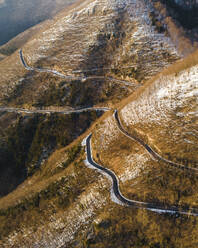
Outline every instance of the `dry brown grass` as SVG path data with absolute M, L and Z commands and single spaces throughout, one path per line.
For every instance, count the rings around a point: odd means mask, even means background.
M 127 98 L 122 101 L 118 104 L 117 104 L 113 107 L 116 108 L 120 110 L 127 104 L 132 101 L 133 101 L 139 97 L 144 90 L 148 87 L 156 80 L 162 76 L 164 76 L 172 74 L 177 73 L 188 68 L 197 64 L 198 62 L 198 51 L 196 51 L 196 52 L 188 56 L 186 59 L 179 61 L 173 65 L 169 67 L 154 77 L 150 80 L 143 86 L 141 87 L 134 93 Z M 65 150 L 70 148 L 80 142 L 87 136 L 92 132 L 94 131 L 98 124 L 103 122 L 106 118 L 112 115 L 113 115 L 113 110 L 103 114 L 103 116 L 98 119 L 85 133 L 80 136 L 68 146 L 67 147 L 55 152 L 49 159 L 48 161 L 49 161 L 50 166 L 46 165 L 46 171 L 50 168 L 51 164 L 60 159 L 61 159 L 62 155 L 62 154 Z M 16 193 L 17 193 L 20 188 L 19 186 L 12 194 L 11 194 L 5 198 L 0 199 L 0 204 L 3 208 L 4 207 L 11 205 L 16 201 L 18 197 Z M 45 181 L 38 185 L 36 185 L 36 191 L 41 189 L 39 188 L 44 188 L 48 183 L 54 180 L 60 175 L 56 175 L 51 178 Z M 31 190 L 31 187 L 28 189 L 20 191 L 21 192 L 18 196 L 29 194 L 29 190 Z M 33 177 L 37 180 L 38 178 L 38 174 L 37 174 Z M 14 198 L 11 197 L 14 196 Z
M 197 64 L 198 62 L 198 50 L 196 52 L 188 56 L 186 59 L 179 61 L 173 65 L 172 65 L 148 81 L 147 81 L 145 85 L 141 87 L 134 93 L 124 100 L 114 106 L 118 109 L 120 110 L 127 104 L 132 101 L 133 101 L 139 97 L 140 94 L 156 80 L 163 76 L 169 75 L 171 74 L 175 74 L 179 72 Z M 80 136 L 68 146 L 65 148 L 57 151 L 49 158 L 47 163 L 41 174 L 37 173 L 31 180 L 35 182 L 39 180 L 48 173 L 54 164 L 61 160 L 62 156 L 66 149 L 68 149 L 73 146 L 82 141 L 86 136 L 97 128 L 97 125 L 103 121 L 109 116 L 113 114 L 113 111 L 108 111 L 110 112 L 106 113 L 93 124 L 84 134 Z M 23 196 L 23 197 L 33 192 L 38 192 L 41 188 L 45 188 L 51 182 L 55 180 L 63 174 L 63 171 L 61 173 L 41 181 L 39 184 L 34 185 L 34 190 L 31 186 L 24 189 L 24 185 L 28 184 L 27 182 L 16 189 L 13 193 L 6 197 L 0 200 L 0 206 L 5 207 L 11 205 Z M 80 8 L 76 2 L 76 5 L 68 7 L 68 11 L 73 10 L 74 7 L 75 6 Z M 79 1 L 79 3 L 83 3 L 85 1 Z M 64 13 L 60 13 L 59 15 L 66 14 Z M 67 171 L 70 170 L 68 167 Z
M 189 68 L 198 64 L 198 50 L 195 51 L 195 52 L 191 54 L 187 57 L 183 59 L 182 59 L 166 68 L 161 72 L 153 77 L 149 80 L 142 86 L 135 91 L 135 92 L 115 106 L 116 109 L 120 110 L 126 105 L 131 102 L 136 100 L 146 88 L 153 84 L 153 83 L 161 77 L 166 76 L 173 75 L 178 73 Z
M 136 181 L 137 185 L 133 186 L 134 180 L 128 181 L 125 183 L 121 183 L 121 189 L 124 195 L 134 200 L 134 196 L 138 199 L 151 201 L 156 200 L 167 203 L 174 204 L 175 202 L 192 204 L 197 205 L 195 194 L 197 183 L 192 188 L 193 193 L 186 197 L 179 199 L 177 194 L 185 183 L 185 189 L 189 190 L 191 186 L 191 181 L 181 173 L 177 173 L 177 171 L 170 173 L 168 169 L 164 169 L 162 164 L 156 164 L 150 159 L 147 164 L 150 165 L 150 174 L 146 177 L 142 174 Z M 113 114 L 113 111 L 109 111 L 97 120 L 84 134 L 80 136 L 68 146 L 62 149 L 55 151 L 41 169 L 41 171 L 37 172 L 33 177 L 28 179 L 13 192 L 0 200 L 0 204 L 1 208 L 6 208 L 13 205 L 27 197 L 35 194 L 46 188 L 47 186 L 65 176 L 71 175 L 74 169 L 74 165 L 72 164 L 67 168 L 55 174 L 53 174 L 56 169 L 56 164 L 62 161 L 63 156 L 67 150 L 83 140 L 85 137 L 96 129 L 98 124 L 102 123 L 105 119 Z M 144 151 L 135 144 L 119 134 L 115 143 L 110 146 L 106 152 L 107 153 L 100 154 L 102 162 L 110 168 L 114 170 L 116 174 L 121 175 L 123 167 L 122 166 L 124 162 L 123 157 L 127 156 L 130 153 L 137 153 L 138 148 L 140 153 Z M 198 51 L 181 61 L 180 61 L 166 69 L 154 77 L 126 99 L 114 105 L 112 103 L 112 108 L 122 109 L 125 105 L 139 97 L 144 90 L 148 87 L 156 80 L 163 76 L 174 74 L 197 64 L 198 62 Z M 95 172 L 85 167 L 83 172 L 91 177 Z M 140 223 L 152 223 L 148 213 L 148 220 L 146 217 L 141 219 Z M 90 184 L 86 189 L 86 191 L 94 185 Z M 94 151 L 95 158 L 97 161 L 96 154 L 96 148 Z M 138 218 L 143 215 L 141 210 Z M 166 186 L 162 184 L 167 180 Z M 125 221 L 125 227 L 128 225 L 127 221 Z M 109 211 L 109 204 L 106 210 Z M 131 216 L 131 211 L 128 215 L 126 216 Z M 118 218 L 119 215 L 113 217 Z M 156 173 L 156 167 L 158 170 Z M 122 213 L 124 210 L 122 207 Z M 119 228 L 118 225 L 116 231 Z M 152 234 L 152 231 L 148 236 Z M 110 203 L 110 208 L 112 207 Z M 37 216 L 33 218 L 38 218 Z

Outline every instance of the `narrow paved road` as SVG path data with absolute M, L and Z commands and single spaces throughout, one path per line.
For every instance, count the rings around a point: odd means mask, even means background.
M 91 141 L 92 134 L 90 134 L 86 139 L 86 147 L 87 161 L 92 167 L 105 174 L 108 178 L 110 177 L 112 181 L 112 190 L 117 200 L 126 206 L 130 206 L 131 207 L 145 209 L 156 212 L 161 213 L 165 213 L 183 215 L 187 215 L 198 216 L 198 210 L 196 209 L 187 209 L 179 207 L 173 206 L 169 207 L 163 206 L 153 203 L 142 202 L 128 199 L 124 197 L 120 191 L 119 186 L 119 181 L 115 173 L 108 169 L 103 167 L 95 162 L 92 156 Z
M 125 84 L 126 86 L 130 86 L 139 87 L 140 85 L 140 84 L 138 85 L 135 83 L 129 81 L 116 79 L 111 77 L 97 76 L 92 76 L 84 77 L 86 76 L 81 77 L 73 76 L 69 76 L 61 73 L 55 70 L 40 68 L 35 68 L 28 66 L 23 56 L 23 53 L 21 48 L 19 51 L 20 59 L 22 63 L 26 70 L 40 72 L 51 73 L 55 75 L 56 76 L 69 80 L 78 80 L 83 82 L 89 79 L 101 79 L 111 81 L 113 81 L 120 84 Z
M 144 143 L 144 141 L 137 137 L 133 135 L 128 133 L 124 128 L 122 125 L 118 115 L 118 111 L 116 110 L 115 109 L 114 116 L 114 117 L 116 121 L 118 127 L 121 132 L 127 137 L 135 141 L 145 148 L 150 155 L 156 160 L 164 162 L 169 165 L 176 168 L 189 171 L 191 172 L 198 173 L 198 169 L 197 168 L 187 167 L 181 164 L 173 162 L 164 158 L 161 156 L 151 148 L 148 144 Z
M 90 111 L 103 111 L 105 112 L 111 110 L 110 108 L 104 107 L 90 107 L 78 109 L 70 110 L 44 110 L 40 109 L 32 110 L 20 108 L 5 107 L 1 106 L 0 108 L 0 112 L 12 112 L 21 113 L 34 114 L 38 113 L 41 114 L 45 114 L 58 113 L 63 114 L 80 113 Z
M 23 53 L 21 48 L 19 51 L 20 59 L 22 63 L 26 70 L 40 72 L 42 73 L 43 72 L 51 73 L 59 77 L 64 78 L 70 80 L 81 80 L 81 81 L 86 78 L 81 77 L 77 77 L 69 76 L 63 74 L 57 71 L 48 69 L 40 68 L 35 68 L 28 66 L 23 56 Z
M 187 215 L 198 216 L 198 210 L 191 208 L 189 209 L 173 206 L 166 207 L 155 203 L 150 203 L 137 201 L 128 199 L 123 196 L 120 191 L 119 186 L 119 181 L 115 173 L 108 169 L 103 167 L 95 162 L 92 156 L 91 145 L 91 141 L 92 133 L 86 139 L 86 147 L 87 161 L 89 165 L 103 173 L 107 176 L 111 178 L 112 182 L 112 190 L 117 200 L 126 206 L 144 209 L 160 213 L 165 213 L 181 215 L 182 214 Z M 114 115 L 117 125 L 121 133 L 122 133 L 129 138 L 135 141 L 145 148 L 150 155 L 156 160 L 165 162 L 170 165 L 176 168 L 189 170 L 197 173 L 198 169 L 194 168 L 190 168 L 185 166 L 168 160 L 162 157 L 157 153 L 148 145 L 144 141 L 137 137 L 128 133 L 124 128 L 121 123 L 118 115 L 118 111 L 115 109 Z M 21 61 L 24 67 L 28 70 L 40 72 L 47 72 L 67 79 L 84 81 L 88 79 L 104 79 L 117 82 L 122 83 L 129 85 L 133 83 L 122 80 L 118 80 L 113 78 L 100 76 L 81 77 L 69 76 L 65 75 L 54 70 L 47 69 L 33 68 L 27 65 L 24 59 L 23 54 L 21 49 L 19 52 Z M 39 113 L 43 114 L 50 113 L 59 113 L 64 114 L 77 113 L 81 113 L 81 112 L 94 110 L 99 111 L 109 111 L 110 109 L 105 107 L 103 108 L 88 108 L 73 110 L 59 110 L 61 111 L 55 110 L 30 110 L 19 108 L 0 107 L 0 112 L 8 111 L 9 112 Z

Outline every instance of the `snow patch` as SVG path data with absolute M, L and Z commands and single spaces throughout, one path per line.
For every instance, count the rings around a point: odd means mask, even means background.
M 124 168 L 124 171 L 119 178 L 122 182 L 123 182 L 137 178 L 143 171 L 146 165 L 145 165 L 148 160 L 149 162 L 149 158 L 147 154 L 145 153 L 141 154 L 132 154 L 128 156 L 126 156 L 123 164 Z
M 174 112 L 177 116 L 182 116 L 182 113 L 178 111 L 178 114 L 176 110 L 179 106 L 180 107 L 188 106 L 188 102 L 191 101 L 191 105 L 189 107 L 189 111 L 185 114 L 197 116 L 197 111 L 190 111 L 194 108 L 197 108 L 198 100 L 197 96 L 198 94 L 198 66 L 195 66 L 182 72 L 175 76 L 176 75 L 163 76 L 156 80 L 153 84 L 146 88 L 144 92 L 140 95 L 138 99 L 132 102 L 127 105 L 121 110 L 121 114 L 124 121 L 126 125 L 134 125 L 141 122 L 142 124 L 152 122 L 169 121 L 168 113 Z
M 95 136 L 97 137 L 98 145 L 101 146 L 102 149 L 106 149 L 111 142 L 117 138 L 120 131 L 119 130 L 115 121 L 114 117 L 112 115 L 104 120 L 104 123 L 99 126 L 95 132 Z

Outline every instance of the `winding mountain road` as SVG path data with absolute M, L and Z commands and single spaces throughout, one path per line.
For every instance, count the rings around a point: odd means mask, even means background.
M 192 208 L 188 209 L 183 208 L 174 206 L 167 207 L 165 206 L 160 206 L 159 204 L 143 202 L 139 201 L 131 200 L 124 197 L 120 191 L 119 185 L 119 181 L 115 173 L 108 169 L 103 167 L 95 162 L 92 156 L 91 141 L 92 134 L 91 134 L 85 139 L 86 151 L 86 156 L 87 154 L 86 161 L 91 167 L 98 170 L 100 173 L 104 174 L 109 178 L 110 176 L 112 183 L 112 191 L 117 200 L 126 206 L 130 206 L 131 207 L 145 209 L 156 212 L 161 213 L 165 213 L 183 215 L 187 215 L 198 216 L 198 210 Z
M 178 169 L 187 170 L 191 172 L 193 172 L 198 173 L 198 169 L 196 168 L 188 167 L 178 163 L 173 162 L 164 158 L 161 156 L 156 152 L 147 144 L 144 141 L 137 137 L 133 135 L 128 133 L 124 128 L 122 125 L 118 115 L 118 111 L 116 109 L 114 112 L 114 117 L 116 121 L 118 128 L 120 131 L 122 133 L 127 137 L 135 141 L 145 148 L 146 150 L 155 160 L 164 162 L 169 165 Z
M 96 169 L 101 173 L 105 174 L 112 182 L 112 191 L 117 201 L 121 204 L 131 207 L 145 209 L 156 212 L 161 213 L 165 213 L 181 215 L 182 214 L 187 215 L 198 216 L 198 210 L 191 208 L 185 208 L 173 206 L 168 206 L 161 205 L 154 203 L 150 203 L 133 200 L 128 199 L 121 194 L 119 186 L 119 181 L 117 177 L 114 172 L 100 165 L 95 162 L 92 156 L 91 141 L 92 133 L 86 139 L 86 147 L 87 161 L 88 165 L 92 168 Z M 156 152 L 147 144 L 144 141 L 137 137 L 128 133 L 123 127 L 118 115 L 118 111 L 116 109 L 114 112 L 114 117 L 117 124 L 118 128 L 122 134 L 131 139 L 135 141 L 143 147 L 154 159 L 158 161 L 162 161 L 173 167 L 180 169 L 198 173 L 198 169 L 194 168 L 190 168 L 180 164 L 173 162 L 162 157 Z M 35 68 L 28 66 L 23 56 L 22 50 L 19 51 L 21 61 L 25 69 L 32 71 L 43 72 L 51 73 L 57 76 L 70 80 L 76 80 L 85 81 L 88 79 L 103 79 L 125 84 L 130 86 L 133 85 L 132 83 L 124 80 L 120 80 L 109 77 L 98 76 L 80 77 L 72 76 L 68 76 L 54 70 L 46 69 Z M 19 108 L 4 107 L 0 107 L 0 112 L 8 111 L 9 112 L 39 113 L 43 114 L 58 113 L 62 114 L 79 113 L 92 110 L 99 111 L 107 111 L 111 110 L 110 108 L 102 107 L 103 108 L 91 107 L 73 110 L 31 110 Z
M 0 112 L 12 112 L 19 113 L 36 114 L 49 114 L 56 113 L 63 114 L 80 113 L 90 111 L 103 111 L 105 112 L 111 110 L 110 108 L 104 107 L 90 107 L 78 109 L 70 110 L 46 110 L 40 109 L 32 110 L 20 108 L 6 107 L 2 107 L 1 105 L 0 110 Z
M 86 139 L 86 147 L 87 161 L 91 167 L 98 170 L 107 176 L 112 180 L 112 191 L 115 197 L 120 204 L 124 204 L 126 206 L 145 209 L 156 212 L 160 213 L 179 214 L 198 216 L 198 210 L 194 209 L 190 209 L 188 213 L 189 209 L 185 209 L 181 210 L 180 208 L 174 206 L 170 207 L 160 206 L 154 203 L 150 203 L 137 201 L 128 199 L 121 194 L 119 187 L 119 181 L 115 173 L 108 169 L 100 165 L 95 162 L 92 156 L 91 144 L 91 140 L 92 134 L 90 134 Z M 20 108 L 4 107 L 0 106 L 0 112 L 14 112 L 21 113 L 34 114 L 38 113 L 41 114 L 45 114 L 58 113 L 63 114 L 80 113 L 93 110 L 98 111 L 108 111 L 112 109 L 105 107 L 91 107 L 73 110 L 45 110 L 39 109 L 35 110 L 31 110 Z M 158 154 L 149 146 L 137 137 L 130 134 L 125 130 L 120 121 L 117 109 L 114 112 L 114 117 L 116 121 L 118 127 L 121 133 L 122 133 L 129 138 L 137 142 L 146 149 L 153 158 L 159 161 L 163 161 L 177 168 L 184 169 L 192 170 L 198 172 L 198 170 L 194 168 L 189 168 L 179 164 L 170 161 L 163 158 Z
M 55 70 L 40 68 L 35 68 L 28 66 L 23 56 L 23 53 L 21 48 L 19 51 L 20 59 L 22 63 L 26 70 L 39 72 L 41 73 L 45 72 L 46 73 L 50 73 L 54 74 L 54 75 L 65 79 L 72 80 L 77 80 L 84 81 L 82 80 L 86 78 L 81 77 L 77 77 L 69 76 L 63 74 Z
M 69 80 L 78 80 L 84 82 L 87 80 L 92 79 L 101 79 L 115 82 L 120 84 L 124 84 L 127 86 L 131 86 L 138 87 L 141 85 L 129 81 L 116 79 L 111 77 L 97 76 L 96 75 L 92 76 L 87 76 L 89 77 L 84 76 L 80 77 L 76 76 L 71 76 L 63 74 L 55 70 L 48 69 L 42 68 L 35 68 L 28 66 L 28 65 L 25 60 L 23 56 L 22 48 L 21 50 L 20 48 L 19 53 L 20 59 L 22 64 L 25 68 L 26 70 L 39 72 L 41 73 L 45 72 L 46 73 L 51 73 L 55 75 L 56 76 Z

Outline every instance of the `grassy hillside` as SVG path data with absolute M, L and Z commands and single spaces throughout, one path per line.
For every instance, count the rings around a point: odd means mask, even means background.
M 4 208 L 1 212 L 2 239 L 9 234 L 15 245 L 20 244 L 19 233 L 15 238 L 12 234 L 13 230 L 20 228 L 26 237 L 23 241 L 26 247 L 32 245 L 33 229 L 37 236 L 44 235 L 45 245 L 52 238 L 57 245 L 61 240 L 70 247 L 114 247 L 115 243 L 119 247 L 171 247 L 184 248 L 191 247 L 195 248 L 197 243 L 197 218 L 195 217 L 154 213 L 143 210 L 130 209 L 124 206 L 120 206 L 110 201 L 109 183 L 107 179 L 101 177 L 99 173 L 87 168 L 82 162 L 85 156 L 81 147 L 81 153 L 74 159 L 64 162 L 63 150 L 56 151 L 43 166 L 41 170 L 14 192 L 4 198 L 0 202 Z M 118 130 L 110 112 L 104 115 L 93 127 L 94 136 L 93 143 L 95 160 L 114 171 L 119 179 L 122 193 L 130 199 L 164 204 L 167 206 L 198 207 L 197 196 L 197 175 L 172 168 L 161 162 L 154 161 L 139 145 L 125 137 Z M 196 54 L 173 66 L 156 77 L 145 86 L 136 97 L 131 96 L 131 100 L 123 103 L 123 110 L 133 102 L 137 105 L 138 99 L 143 96 L 145 107 L 147 103 L 143 93 L 157 84 L 155 88 L 158 92 L 163 84 L 163 76 L 169 74 L 170 78 L 176 75 L 182 75 L 189 70 L 188 76 L 178 84 L 188 82 L 191 67 L 198 63 L 189 58 L 197 58 Z M 166 157 L 164 148 L 168 147 L 166 143 L 167 132 L 176 128 L 177 124 L 171 129 L 163 120 L 155 126 L 158 119 L 154 118 L 152 124 L 155 130 L 149 129 L 144 121 L 152 119 L 154 114 L 153 110 L 141 123 L 145 123 L 141 127 L 141 137 L 150 142 L 152 147 Z M 170 144 L 172 148 L 170 153 L 181 149 L 179 143 L 174 142 L 175 134 L 170 133 L 174 145 Z M 75 238 L 68 241 L 66 237 L 70 231 L 75 232 Z M 184 143 L 183 150 L 187 156 L 191 156 L 187 148 L 188 144 Z M 164 111 L 165 116 L 167 113 L 168 122 L 172 123 L 175 118 Z M 65 212 L 78 216 L 72 219 L 65 217 Z M 182 125 L 188 129 L 193 127 L 193 122 Z M 44 228 L 50 231 L 51 238 L 45 236 Z M 12 220 L 15 216 L 16 222 L 11 221 L 11 226 L 6 220 Z M 48 217 L 53 214 L 53 225 Z M 166 87 L 170 86 L 174 80 L 170 80 Z M 79 138 L 72 145 L 76 146 L 79 142 Z M 122 115 L 123 122 L 128 115 Z M 14 202 L 18 202 L 16 207 L 12 207 Z M 133 120 L 141 115 L 137 113 L 136 118 L 129 118 Z M 27 220 L 31 217 L 31 226 Z M 163 140 L 160 148 L 159 139 Z M 147 139 L 149 130 L 151 138 Z M 182 159 L 180 162 L 188 166 Z M 44 223 L 44 227 L 40 228 L 41 223 Z M 185 109 L 186 114 L 191 110 Z M 10 208 L 4 207 L 9 203 Z M 189 164 L 189 166 L 196 166 L 196 164 Z M 40 238 L 38 243 L 43 244 Z M 133 132 L 131 125 L 129 131 Z M 30 192 L 32 196 L 27 199 Z M 192 155 L 197 156 L 196 151 Z M 67 168 L 63 169 L 65 163 Z M 152 89 L 151 93 L 156 94 Z M 82 188 L 86 191 L 81 192 Z M 168 158 L 174 159 L 174 156 Z
M 159 1 L 135 1 L 112 1 L 105 0 L 83 2 L 70 12 L 64 11 L 52 20 L 50 25 L 42 26 L 42 32 L 38 31 L 23 47 L 24 58 L 30 66 L 56 70 L 67 75 L 88 77 L 97 75 L 101 78 L 90 78 L 86 80 L 65 80 L 51 74 L 25 70 L 21 64 L 17 51 L 0 63 L 1 84 L 1 105 L 31 108 L 70 108 L 86 106 L 109 106 L 113 109 L 102 116 L 94 112 L 68 115 L 53 114 L 47 115 L 28 115 L 0 113 L 0 160 L 4 173 L 0 177 L 2 191 L 0 201 L 0 247 L 16 247 L 46 247 L 105 248 L 109 247 L 180 248 L 197 248 L 197 217 L 190 215 L 191 207 L 198 209 L 197 192 L 198 182 L 196 173 L 172 167 L 165 161 L 154 159 L 140 144 L 121 133 L 113 116 L 116 107 L 123 126 L 129 133 L 140 138 L 162 157 L 181 164 L 188 168 L 198 168 L 197 145 L 197 94 L 198 60 L 197 52 L 182 60 L 178 49 L 168 31 L 178 30 L 178 26 L 164 14 L 162 19 L 158 20 L 159 12 L 164 13 L 164 5 L 159 5 Z M 189 215 L 164 213 L 132 208 L 118 204 L 112 196 L 110 180 L 97 171 L 87 167 L 85 162 L 86 154 L 82 141 L 92 131 L 92 149 L 94 160 L 103 166 L 110 169 L 118 176 L 121 193 L 129 199 L 155 204 L 168 208 L 174 206 L 187 211 Z M 183 36 L 184 28 L 181 33 L 175 33 L 183 45 L 188 41 L 189 48 L 193 48 L 187 36 Z M 164 20 L 170 25 L 164 29 Z

